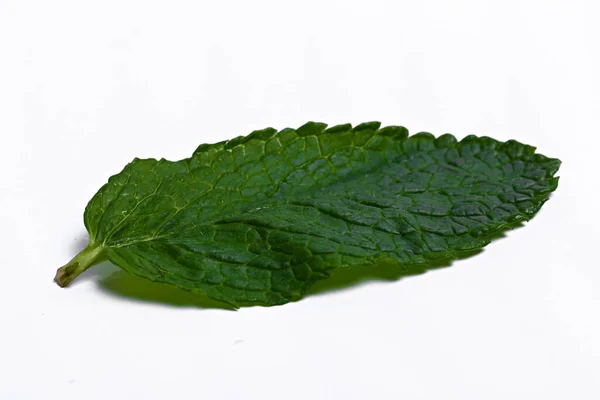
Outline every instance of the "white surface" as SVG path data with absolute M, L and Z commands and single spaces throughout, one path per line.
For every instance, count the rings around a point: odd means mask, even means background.
M 314 399 L 600 399 L 600 271 L 597 252 L 600 237 L 598 172 L 600 103 L 598 1 L 317 1 L 111 2 L 54 1 L 0 1 L 0 214 L 1 266 L 0 399 Z M 65 290 L 51 282 L 56 268 L 68 261 L 85 242 L 82 214 L 87 201 L 106 180 L 134 157 L 185 158 L 201 143 L 226 139 L 264 127 L 296 127 L 309 120 L 337 123 L 376 120 L 440 134 L 487 134 L 503 140 L 513 138 L 538 146 L 540 153 L 563 159 L 560 188 L 532 222 L 493 243 L 480 255 L 419 276 L 388 282 L 373 282 L 344 290 L 317 295 L 280 307 L 243 309 L 237 312 L 194 306 L 196 299 L 138 283 L 137 293 L 109 286 L 112 279 L 129 285 L 127 276 L 107 278 L 114 269 L 102 264 Z

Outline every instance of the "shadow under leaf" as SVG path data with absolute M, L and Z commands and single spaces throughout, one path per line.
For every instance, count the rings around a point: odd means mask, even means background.
M 151 281 L 128 273 L 115 266 L 109 262 L 104 262 L 94 267 L 97 282 L 99 288 L 103 293 L 112 297 L 117 297 L 140 302 L 154 303 L 174 307 L 189 307 L 211 309 L 234 310 L 231 306 L 211 299 L 201 292 L 189 292 L 170 285 Z
M 317 282 L 307 291 L 307 295 L 318 295 L 343 290 L 363 284 L 373 282 L 394 282 L 406 277 L 423 274 L 429 270 L 448 267 L 455 261 L 471 257 L 483 251 L 481 248 L 473 251 L 464 252 L 453 258 L 441 259 L 430 262 L 426 264 L 417 264 L 404 268 L 393 262 L 389 262 L 381 261 L 376 264 L 367 266 L 356 266 L 345 268 L 339 268 L 333 271 L 331 276 L 327 279 Z
M 137 301 L 154 303 L 177 307 L 192 307 L 212 309 L 235 310 L 231 306 L 211 299 L 201 292 L 189 292 L 170 285 L 154 282 L 129 274 L 108 262 L 104 262 L 85 272 L 80 276 L 85 279 L 93 279 L 97 280 L 99 287 L 105 294 Z M 375 265 L 361 267 L 339 268 L 335 270 L 329 278 L 316 283 L 307 291 L 306 296 L 321 295 L 346 289 L 370 282 L 393 282 L 405 277 L 422 274 L 429 270 L 451 266 L 453 262 L 471 257 L 482 252 L 483 248 L 459 253 L 456 257 L 436 260 L 422 265 L 414 265 L 406 269 L 392 262 L 380 262 Z M 524 226 L 521 222 L 487 237 L 492 241 L 505 237 L 507 231 L 516 229 Z
M 355 287 L 365 283 L 376 281 L 383 282 L 393 282 L 405 277 L 422 274 L 430 270 L 448 267 L 454 262 L 469 258 L 484 251 L 484 247 L 472 250 L 459 252 L 456 257 L 433 260 L 425 264 L 420 264 L 414 265 L 404 268 L 393 262 L 389 262 L 381 261 L 375 265 L 363 266 L 357 266 L 346 268 L 339 268 L 334 270 L 329 278 L 316 283 L 307 291 L 307 295 L 319 295 Z M 518 222 L 508 227 L 492 234 L 487 237 L 491 242 L 505 237 L 507 232 L 520 228 L 524 226 L 523 222 Z

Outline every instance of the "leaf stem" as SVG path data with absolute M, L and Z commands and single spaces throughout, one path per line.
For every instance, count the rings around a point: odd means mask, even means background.
M 57 284 L 62 287 L 66 287 L 69 283 L 83 272 L 92 266 L 107 260 L 107 256 L 104 248 L 101 244 L 90 243 L 87 247 L 78 254 L 67 264 L 58 269 L 54 279 Z

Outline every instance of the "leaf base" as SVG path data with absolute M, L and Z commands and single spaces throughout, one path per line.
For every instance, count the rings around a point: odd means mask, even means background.
M 54 280 L 60 287 L 65 287 L 74 279 L 90 267 L 106 260 L 107 260 L 105 249 L 103 246 L 95 244 L 88 244 L 88 246 L 77 255 L 68 263 L 57 270 Z

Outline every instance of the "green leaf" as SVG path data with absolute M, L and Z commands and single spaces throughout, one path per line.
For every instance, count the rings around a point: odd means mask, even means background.
M 459 142 L 449 133 L 436 138 L 427 132 L 408 137 L 407 129 L 397 126 L 381 128 L 378 122 L 364 123 L 353 128 L 348 124 L 326 129 L 326 124 L 310 122 L 297 129 L 265 129 L 221 143 L 200 145 L 190 158 L 175 162 L 151 159 L 135 159 L 103 186 L 86 207 L 84 220 L 91 239 L 87 249 L 58 271 L 56 281 L 63 287 L 87 267 L 106 259 L 132 274 L 192 291 L 202 291 L 212 298 L 235 306 L 255 303 L 267 305 L 281 304 L 301 298 L 314 282 L 329 277 L 333 269 L 352 266 L 367 266 L 381 261 L 394 262 L 407 271 L 436 259 L 457 257 L 458 252 L 480 248 L 488 244 L 490 235 L 534 215 L 557 187 L 560 161 L 535 153 L 535 148 L 512 140 L 504 143 L 485 137 L 468 136 Z

